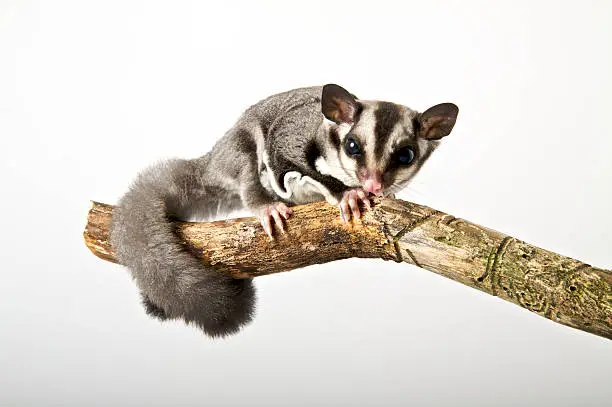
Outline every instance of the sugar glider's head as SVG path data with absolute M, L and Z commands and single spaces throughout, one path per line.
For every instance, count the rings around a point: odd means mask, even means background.
M 404 106 L 388 102 L 360 100 L 340 86 L 333 84 L 323 86 L 321 101 L 322 112 L 326 119 L 326 128 L 332 148 L 336 150 L 338 158 L 337 165 L 330 165 L 330 174 L 344 180 L 345 184 L 356 187 L 360 186 L 365 190 L 376 195 L 390 195 L 402 189 L 416 174 L 439 143 L 440 139 L 448 135 L 454 126 L 458 112 L 458 107 L 451 103 L 438 104 L 420 113 Z

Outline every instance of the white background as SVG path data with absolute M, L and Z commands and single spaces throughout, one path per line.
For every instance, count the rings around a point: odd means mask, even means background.
M 0 254 L 0 405 L 36 405 L 113 406 L 128 405 L 331 405 L 604 406 L 611 398 L 612 346 L 608 340 L 550 322 L 519 307 L 418 268 L 373 260 L 349 260 L 256 279 L 260 299 L 256 321 L 235 338 L 213 341 L 179 322 L 161 324 L 145 316 L 134 284 L 122 267 L 95 258 L 85 247 L 81 236 L 90 199 L 115 203 L 139 169 L 163 157 L 193 157 L 205 153 L 247 106 L 270 94 L 296 87 L 336 82 L 365 99 L 391 100 L 421 110 L 440 102 L 453 101 L 461 108 L 457 125 L 405 197 L 601 267 L 611 268 L 612 141 L 612 3 L 604 1 L 562 2 L 362 2 L 193 2 L 0 1 L 0 180 L 2 184 Z

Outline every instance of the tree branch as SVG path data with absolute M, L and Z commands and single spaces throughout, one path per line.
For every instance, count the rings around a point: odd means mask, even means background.
M 270 242 L 255 218 L 245 218 L 204 223 L 176 222 L 177 230 L 187 247 L 204 262 L 237 278 L 254 277 L 352 257 L 377 258 L 413 264 L 516 304 L 553 321 L 601 336 L 612 339 L 612 273 L 564 256 L 544 250 L 500 233 L 421 205 L 394 199 L 376 199 L 371 211 L 366 212 L 361 221 L 349 226 L 341 222 L 336 208 L 324 202 L 294 207 L 295 215 L 288 220 L 287 233 Z M 86 244 L 95 255 L 105 260 L 116 262 L 114 253 L 109 242 L 109 228 L 112 206 L 94 202 L 89 214 L 84 236 Z

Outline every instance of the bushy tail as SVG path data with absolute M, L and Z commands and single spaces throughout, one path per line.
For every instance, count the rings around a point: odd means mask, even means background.
M 181 318 L 200 327 L 210 337 L 226 336 L 236 333 L 241 327 L 251 321 L 254 312 L 255 292 L 251 279 L 234 279 L 203 264 L 182 245 L 172 226 L 171 219 L 183 219 L 195 211 L 201 213 L 202 208 L 210 208 L 211 214 L 218 207 L 219 189 L 206 184 L 206 158 L 192 160 L 170 160 L 154 166 L 142 172 L 114 210 L 111 228 L 111 243 L 121 264 L 129 268 L 142 293 L 147 313 L 162 319 L 171 318 Z

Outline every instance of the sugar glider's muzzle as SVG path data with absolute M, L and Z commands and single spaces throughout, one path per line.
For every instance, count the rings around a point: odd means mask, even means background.
M 380 180 L 369 178 L 364 182 L 363 186 L 364 190 L 375 195 L 381 195 L 384 188 L 383 189 L 383 185 Z

